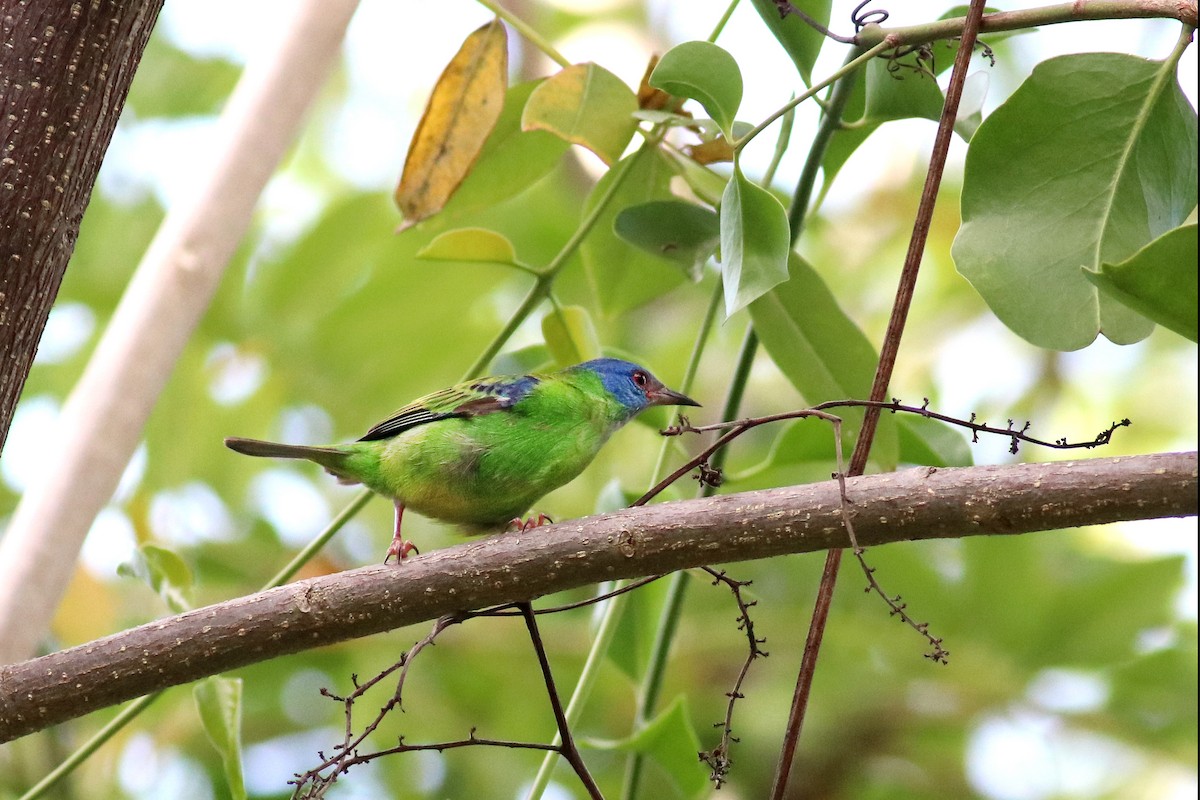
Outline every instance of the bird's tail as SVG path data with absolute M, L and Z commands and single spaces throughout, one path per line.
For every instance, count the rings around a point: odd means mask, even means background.
M 234 451 L 250 456 L 308 460 L 318 464 L 339 477 L 343 475 L 342 469 L 348 454 L 338 447 L 330 447 L 286 444 L 239 437 L 227 437 L 224 441 L 225 445 Z

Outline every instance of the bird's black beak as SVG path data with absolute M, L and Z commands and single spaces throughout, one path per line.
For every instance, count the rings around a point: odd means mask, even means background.
M 647 397 L 652 405 L 661 405 L 665 406 L 669 405 L 701 407 L 701 404 L 681 393 L 674 391 L 664 386 L 647 393 Z

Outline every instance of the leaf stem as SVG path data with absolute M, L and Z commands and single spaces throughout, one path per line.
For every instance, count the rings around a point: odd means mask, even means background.
M 716 24 L 707 41 L 714 44 L 728 22 L 733 12 L 739 4 L 740 0 L 730 0 L 729 4 L 721 17 Z
M 648 152 L 656 148 L 662 136 L 651 134 L 631 157 L 614 167 L 617 172 L 604 193 L 598 199 L 596 204 L 580 223 L 561 249 L 539 274 L 532 288 L 502 329 L 466 372 L 463 380 L 479 377 L 523 322 L 549 294 L 555 278 L 594 227 L 637 162 Z
M 734 151 L 739 152 L 754 138 L 778 119 L 805 100 L 810 98 L 842 77 L 856 71 L 872 58 L 895 46 L 890 39 L 886 39 L 848 62 L 831 74 L 785 104 L 748 132 L 734 143 Z
M 843 114 L 858 79 L 857 73 L 848 72 L 834 86 L 824 109 L 815 135 L 792 197 L 788 215 L 793 247 L 798 243 L 808 214 L 817 176 L 834 133 L 840 128 Z M 858 50 L 852 47 L 846 59 L 846 66 L 856 61 Z
M 479 4 L 487 8 L 510 25 L 522 36 L 548 57 L 564 68 L 571 66 L 570 62 L 562 55 L 540 34 L 530 25 L 492 0 L 477 0 Z

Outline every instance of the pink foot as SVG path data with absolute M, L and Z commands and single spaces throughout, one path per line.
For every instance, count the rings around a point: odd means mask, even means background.
M 407 557 L 410 552 L 415 552 L 420 555 L 419 550 L 413 542 L 401 539 L 394 538 L 388 550 L 383 563 L 386 564 L 393 556 L 397 557 L 397 564 L 399 564 Z
M 544 524 L 553 524 L 553 520 L 548 516 L 539 512 L 536 517 L 532 516 L 528 520 L 523 520 L 519 517 L 511 519 L 505 531 L 520 532 L 525 532 L 533 529 L 539 527 Z
M 387 564 L 394 555 L 397 559 L 397 565 L 401 564 L 410 552 L 419 552 L 415 544 L 404 539 L 401 533 L 401 526 L 404 507 L 399 501 L 395 501 L 395 513 L 394 534 L 383 563 Z

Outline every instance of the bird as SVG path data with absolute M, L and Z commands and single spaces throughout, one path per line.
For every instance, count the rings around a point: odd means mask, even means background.
M 287 444 L 237 437 L 225 438 L 226 447 L 249 456 L 308 460 L 318 464 L 344 484 L 360 484 L 394 502 L 394 533 L 384 563 L 395 557 L 398 565 L 417 547 L 401 535 L 402 520 L 405 509 L 464 528 L 467 533 L 481 534 L 516 527 L 523 531 L 550 521 L 545 515 L 521 519 L 537 500 L 581 474 L 613 433 L 650 406 L 700 406 L 698 402 L 666 386 L 641 365 L 617 358 L 598 358 L 552 372 L 479 378 L 428 394 L 400 408 L 354 442 L 320 446 Z

